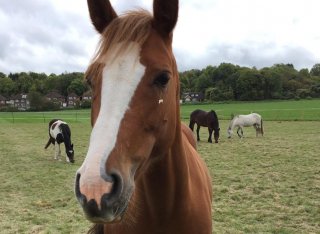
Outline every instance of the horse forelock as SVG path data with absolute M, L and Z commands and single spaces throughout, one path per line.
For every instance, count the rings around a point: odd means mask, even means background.
M 148 37 L 151 31 L 152 25 L 151 23 L 153 18 L 149 12 L 145 10 L 141 9 L 136 11 L 129 11 L 113 20 L 101 35 L 99 45 L 89 67 L 88 68 L 85 74 L 85 76 L 89 81 L 93 79 L 101 79 L 103 67 L 104 67 L 107 60 L 112 61 L 114 60 L 124 52 L 126 51 L 132 42 L 136 42 L 141 47 Z M 116 51 L 114 50 L 115 46 L 121 42 L 121 46 L 116 47 Z

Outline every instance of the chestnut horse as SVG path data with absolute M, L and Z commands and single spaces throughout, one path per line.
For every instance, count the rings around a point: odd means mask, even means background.
M 212 110 L 208 112 L 198 109 L 191 113 L 190 118 L 189 126 L 192 131 L 194 130 L 194 125 L 197 124 L 197 130 L 196 128 L 197 136 L 197 140 L 200 141 L 199 131 L 201 126 L 206 127 L 208 127 L 209 135 L 208 142 L 212 143 L 212 133 L 214 130 L 214 135 L 215 143 L 218 143 L 220 130 L 218 117 L 215 111 Z
M 82 165 L 77 172 L 75 186 L 76 196 L 84 211 L 86 218 L 96 224 L 91 228 L 90 233 L 145 234 L 157 233 L 170 234 L 212 234 L 211 206 L 212 196 L 211 180 L 206 166 L 195 149 L 195 139 L 189 128 L 180 122 L 179 99 L 180 94 L 178 72 L 172 49 L 172 33 L 178 17 L 178 0 L 153 0 L 153 16 L 144 10 L 132 11 L 118 17 L 108 0 L 88 0 L 90 16 L 94 26 L 101 35 L 100 45 L 86 73 L 87 80 L 92 87 L 93 97 L 91 116 L 92 130 L 88 152 Z

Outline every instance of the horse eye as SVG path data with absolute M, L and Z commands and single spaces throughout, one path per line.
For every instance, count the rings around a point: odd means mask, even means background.
M 154 78 L 153 84 L 161 88 L 164 88 L 167 84 L 170 78 L 168 73 L 167 72 L 163 72 L 159 74 L 158 74 L 155 79 Z

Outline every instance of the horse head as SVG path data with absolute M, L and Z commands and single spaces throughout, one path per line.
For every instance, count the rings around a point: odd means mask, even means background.
M 229 126 L 227 130 L 228 139 L 229 137 L 230 139 L 233 133 L 233 130 L 232 130 L 234 126 L 233 125 L 235 121 L 235 119 L 238 117 L 236 116 L 232 113 L 231 116 L 231 122 L 230 120 Z
M 231 128 L 232 127 L 228 127 L 227 132 L 228 138 L 231 138 L 231 136 L 233 132 Z
M 220 133 L 220 127 L 216 128 L 214 130 L 214 135 L 215 143 L 218 143 L 219 138 L 220 134 L 219 131 Z
M 210 112 L 213 117 L 213 121 L 214 119 L 213 123 L 214 135 L 215 143 L 218 143 L 219 138 L 220 134 L 220 130 L 218 117 L 215 111 L 213 110 L 210 111 Z
M 75 162 L 74 158 L 74 154 L 73 143 L 72 145 L 71 143 L 70 148 L 66 149 L 66 152 L 69 162 L 74 163 Z
M 178 10 L 178 0 L 154 0 L 153 7 L 153 17 L 145 11 L 133 11 L 121 16 L 117 15 L 108 0 L 88 0 L 89 11 L 92 22 L 96 29 L 101 35 L 101 43 L 93 60 L 86 73 L 87 79 L 93 89 L 93 98 L 91 116 L 92 130 L 88 152 L 82 165 L 77 172 L 75 189 L 77 198 L 89 220 L 98 223 L 107 223 L 120 221 L 124 215 L 135 188 L 135 182 L 146 167 L 163 155 L 174 141 L 179 117 L 178 109 L 179 85 L 178 74 L 175 60 L 172 50 L 172 32 L 177 20 Z

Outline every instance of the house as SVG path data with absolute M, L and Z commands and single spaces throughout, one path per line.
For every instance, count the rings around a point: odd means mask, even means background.
M 70 107 L 76 107 L 79 103 L 80 99 L 79 96 L 74 93 L 70 93 L 67 98 L 67 106 Z
M 61 107 L 65 107 L 66 105 L 65 101 L 65 97 L 57 92 L 53 92 L 55 91 L 49 93 L 45 96 L 47 100 L 59 105 Z
M 11 105 L 19 110 L 28 110 L 30 107 L 30 103 L 28 99 L 28 96 L 29 95 L 21 93 L 23 94 L 18 94 L 10 98 L 8 104 Z
M 202 93 L 198 92 L 190 92 L 182 94 L 182 101 L 185 102 L 200 102 L 204 100 L 204 95 Z
M 92 93 L 90 89 L 89 91 L 85 92 L 82 96 L 82 101 L 91 101 L 92 99 Z
M 6 104 L 6 101 L 7 99 L 1 95 L 0 96 L 0 107 L 3 106 L 7 105 Z

